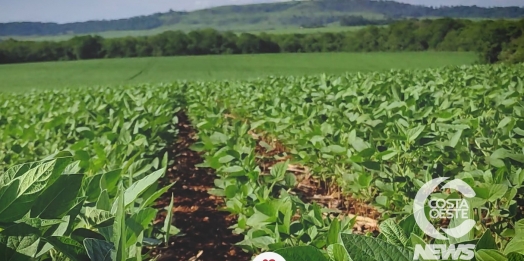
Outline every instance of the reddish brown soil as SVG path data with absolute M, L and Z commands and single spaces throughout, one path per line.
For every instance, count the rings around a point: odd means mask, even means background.
M 179 137 L 170 154 L 175 160 L 174 166 L 169 169 L 166 175 L 167 180 L 162 183 L 177 182 L 157 203 L 158 208 L 169 206 L 172 192 L 175 196 L 174 203 L 174 220 L 173 225 L 180 229 L 185 236 L 171 238 L 168 248 L 157 248 L 152 255 L 158 255 L 158 261 L 164 261 L 171 260 L 175 261 L 190 260 L 195 261 L 250 260 L 251 256 L 233 245 L 243 240 L 243 236 L 233 234 L 228 228 L 235 223 L 235 218 L 224 212 L 216 210 L 225 203 L 222 199 L 209 195 L 207 191 L 214 187 L 215 176 L 211 169 L 194 167 L 198 164 L 202 163 L 203 159 L 200 154 L 189 149 L 190 145 L 195 142 L 195 132 L 185 114 L 178 113 L 179 121 L 178 127 L 179 131 Z M 158 217 L 157 222 L 163 222 L 165 218 L 165 213 Z

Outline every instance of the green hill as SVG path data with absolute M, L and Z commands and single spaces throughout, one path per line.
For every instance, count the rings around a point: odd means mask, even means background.
M 503 7 L 487 8 L 472 6 L 463 6 L 435 8 L 424 6 L 419 6 L 389 1 L 351 0 L 324 0 L 320 1 L 300 1 L 234 6 L 224 6 L 189 12 L 169 12 L 117 20 L 91 21 L 65 24 L 28 22 L 6 23 L 0 24 L 0 37 L 6 38 L 16 36 L 28 37 L 41 36 L 66 36 L 82 34 L 102 34 L 107 37 L 111 34 L 121 36 L 154 34 L 168 30 L 181 30 L 186 31 L 204 28 L 214 28 L 219 30 L 244 31 L 257 31 L 280 30 L 290 28 L 327 26 L 340 24 L 341 20 L 349 16 L 358 16 L 366 21 L 380 21 L 385 22 L 399 18 L 446 17 L 479 19 L 516 18 L 524 17 L 524 8 L 518 7 Z

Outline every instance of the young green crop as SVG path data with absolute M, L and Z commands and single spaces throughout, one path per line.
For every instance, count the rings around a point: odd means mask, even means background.
M 212 85 L 200 83 L 190 84 L 186 96 L 189 114 L 199 131 L 203 149 L 207 151 L 206 165 L 216 169 L 219 175 L 218 191 L 227 197 L 228 210 L 240 216 L 238 228 L 253 245 L 266 249 L 275 249 L 273 245 L 293 244 L 293 241 L 266 238 L 272 236 L 273 227 L 288 220 L 260 219 L 256 211 L 259 202 L 271 201 L 271 193 L 257 194 L 272 187 L 269 180 L 260 179 L 261 172 L 253 162 L 255 141 L 250 138 L 248 131 L 268 134 L 282 142 L 289 148 L 296 164 L 307 165 L 318 178 L 337 183 L 342 191 L 365 200 L 383 212 L 383 219 L 390 217 L 402 219 L 411 213 L 413 199 L 418 189 L 426 182 L 437 177 L 461 178 L 476 190 L 475 206 L 489 210 L 486 215 L 477 214 L 477 237 L 489 228 L 496 232 L 497 245 L 502 248 L 507 242 L 516 221 L 524 217 L 516 202 L 523 201 L 524 167 L 523 139 L 524 135 L 524 65 L 508 66 L 492 66 L 454 67 L 413 71 L 392 71 L 384 73 L 352 74 L 344 76 L 276 77 L 249 82 L 232 82 Z M 313 239 L 320 235 L 317 227 L 315 231 L 307 231 L 315 237 L 305 239 L 301 237 L 298 242 L 309 244 L 319 244 Z M 284 179 L 276 191 L 292 187 L 291 179 Z M 262 227 L 257 226 L 253 219 L 265 223 Z M 225 118 L 224 114 L 234 114 L 234 118 Z M 275 199 L 286 195 L 283 190 Z
M 338 234 L 351 232 L 355 219 L 345 218 L 340 221 L 335 217 L 338 211 L 321 208 L 318 204 L 308 204 L 290 191 L 298 185 L 295 175 L 287 171 L 287 163 L 306 165 L 315 177 L 337 185 L 340 191 L 361 199 L 381 211 L 383 219 L 405 220 L 410 216 L 415 193 L 426 182 L 437 177 L 460 178 L 474 188 L 476 195 L 474 207 L 488 210 L 474 215 L 478 225 L 468 239 L 475 241 L 491 230 L 497 249 L 512 249 L 522 239 L 514 233 L 521 230 L 517 223 L 524 217 L 519 205 L 524 199 L 524 100 L 524 65 L 454 67 L 413 71 L 395 71 L 337 76 L 277 77 L 241 82 L 182 82 L 165 85 L 104 89 L 67 90 L 18 95 L 0 94 L 0 165 L 3 170 L 17 164 L 35 161 L 58 151 L 68 151 L 77 163 L 78 172 L 87 174 L 82 184 L 87 202 L 106 202 L 104 188 L 99 186 L 102 174 L 121 169 L 120 179 L 108 185 L 108 196 L 114 203 L 119 197 L 114 190 L 119 182 L 128 188 L 160 167 L 160 156 L 177 136 L 174 113 L 181 109 L 186 110 L 193 124 L 197 128 L 199 141 L 192 148 L 203 153 L 206 161 L 198 167 L 210 167 L 217 171 L 216 188 L 209 193 L 225 197 L 225 209 L 239 218 L 233 232 L 244 234 L 244 239 L 238 245 L 252 253 L 292 246 L 302 247 L 309 245 L 326 251 L 326 255 L 342 250 L 336 239 Z M 250 131 L 267 135 L 284 143 L 293 159 L 276 165 L 266 174 L 258 164 L 257 143 Z M 84 222 L 87 229 L 96 226 L 88 217 Z M 144 193 L 158 196 L 153 185 Z M 399 242 L 383 234 L 378 240 Z M 165 224 L 165 232 L 170 232 L 169 224 Z M 410 234 L 399 240 L 405 243 Z
M 158 188 L 158 180 L 163 177 L 169 163 L 165 150 L 177 134 L 175 126 L 178 120 L 174 114 L 178 109 L 180 96 L 175 91 L 167 92 L 168 86 L 146 86 L 128 88 L 72 90 L 37 92 L 19 95 L 11 94 L 0 94 L 0 206 L 0 255 L 7 260 L 66 260 L 130 260 L 142 260 L 142 247 L 146 244 L 158 244 L 165 234 L 175 235 L 178 231 L 169 224 L 168 234 L 152 226 L 157 211 L 151 205 L 172 186 Z M 12 243 L 18 240 L 24 241 L 23 246 Z

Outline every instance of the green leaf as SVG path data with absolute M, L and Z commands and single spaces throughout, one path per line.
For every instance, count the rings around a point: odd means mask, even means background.
M 85 207 L 85 216 L 87 220 L 87 221 L 91 226 L 99 228 L 100 227 L 104 227 L 110 225 L 114 220 L 114 216 L 111 212 L 94 208 L 90 207 Z
M 150 196 L 142 203 L 142 207 L 148 207 L 152 205 L 152 204 L 172 187 L 176 182 L 174 182 L 162 188 L 154 193 Z
M 289 161 L 285 161 L 287 162 L 280 162 L 276 164 L 271 168 L 270 172 L 271 176 L 272 176 L 278 180 L 282 180 L 285 176 L 289 163 Z
M 413 233 L 411 233 L 410 238 L 411 246 L 415 247 L 413 246 L 419 245 L 425 248 L 426 244 L 426 242 L 422 238 L 417 235 Z
M 406 248 L 399 247 L 381 240 L 361 235 L 349 234 L 341 234 L 342 241 L 346 249 L 353 260 L 366 261 L 411 261 L 415 254 Z
M 125 196 L 126 192 L 123 192 L 123 187 L 121 183 L 119 185 L 119 190 L 120 192 L 116 198 L 114 207 L 116 206 L 114 222 L 112 226 L 112 241 L 115 245 L 115 253 L 111 256 L 116 256 L 116 260 L 124 260 L 127 258 L 126 235 L 125 211 L 126 207 L 125 203 L 126 201 Z
M 101 193 L 96 203 L 96 208 L 102 210 L 107 211 L 111 211 L 111 204 L 110 199 L 108 193 L 106 189 L 104 189 Z
M 365 149 L 370 148 L 369 144 L 365 142 L 365 141 L 360 138 L 356 138 L 351 144 L 355 150 L 359 152 L 365 150 Z
M 401 247 L 405 247 L 408 242 L 408 239 L 404 233 L 402 229 L 396 222 L 394 219 L 388 219 L 380 224 L 380 230 L 382 234 L 386 237 L 387 241 L 388 242 L 394 245 Z
M 507 261 L 508 259 L 500 252 L 496 250 L 490 249 L 483 249 L 475 252 L 475 257 L 477 260 L 478 261 Z
M 498 250 L 497 243 L 496 245 L 495 239 L 492 234 L 490 230 L 486 230 L 482 236 L 477 243 L 476 246 L 475 250 L 477 251 L 485 249 L 487 250 L 488 249 Z
M 504 250 L 504 254 L 507 255 L 511 253 L 517 253 L 523 255 L 524 255 L 524 219 L 519 221 L 515 224 L 515 236 L 506 246 Z
M 508 189 L 508 186 L 504 184 L 491 184 L 489 187 L 489 196 L 488 201 L 493 202 L 502 198 L 506 193 Z
M 118 187 L 117 183 L 121 180 L 122 170 L 123 169 L 119 169 L 111 171 L 110 171 L 103 174 L 104 179 L 106 187 L 104 188 L 107 189 L 109 194 L 113 195 L 115 195 L 111 193 L 114 192 Z
M 498 124 L 497 128 L 499 129 L 503 128 L 509 124 L 512 120 L 512 118 L 510 117 L 506 117 Z
M 86 251 L 84 247 L 80 244 L 74 240 L 70 238 L 61 236 L 55 236 L 53 237 L 49 237 L 45 239 L 45 240 L 52 245 L 58 250 L 69 258 L 74 261 L 90 261 Z
M 327 249 L 327 252 L 331 260 L 336 261 L 353 261 L 346 250 L 342 244 L 338 243 L 334 244 L 330 244 Z
M 239 172 L 245 170 L 240 166 L 232 166 L 228 167 L 224 169 L 223 168 L 223 172 L 228 173 L 234 173 Z
M 210 138 L 214 145 L 225 144 L 227 143 L 228 139 L 227 135 L 223 134 L 224 133 L 214 132 L 210 137 Z
M 421 229 L 417 226 L 414 213 L 409 215 L 400 221 L 399 225 L 402 229 L 403 230 L 405 235 L 410 235 L 413 233 L 418 234 L 415 232 L 421 232 Z
M 524 130 L 517 127 L 518 128 L 514 128 L 513 131 L 520 136 L 524 136 Z
M 8 228 L 0 232 L 0 252 L 2 255 L 2 261 L 19 261 L 30 260 L 37 254 L 38 250 L 38 246 L 40 242 L 40 231 L 36 228 L 23 223 L 19 223 Z
M 449 147 L 454 148 L 455 148 L 461 137 L 463 132 L 463 130 L 458 130 L 452 137 L 449 142 L 448 145 Z
M 98 175 L 91 176 L 87 178 L 86 177 L 87 186 L 84 190 L 85 196 L 88 196 L 87 201 L 92 202 L 96 201 L 98 198 L 100 194 L 102 189 L 100 185 L 101 179 L 103 178 L 104 174 L 96 174 Z
M 94 239 L 105 240 L 103 236 L 100 234 L 89 229 L 83 228 L 82 227 L 74 230 L 71 234 L 71 238 L 77 241 L 78 242 L 82 242 L 86 239 L 89 238 Z
M 327 244 L 329 245 L 339 243 L 340 239 L 341 227 L 340 221 L 338 218 L 334 218 L 330 225 L 327 236 Z
M 511 253 L 507 255 L 507 260 L 510 261 L 524 261 L 524 255 L 516 253 Z
M 463 209 L 459 210 L 463 211 L 467 213 L 467 217 L 463 217 L 465 216 L 461 214 L 459 215 L 454 215 L 450 222 L 450 223 L 447 229 L 448 230 L 459 227 L 460 226 L 464 226 L 468 224 L 466 223 L 470 223 L 474 224 L 475 223 L 473 209 L 470 207 L 466 210 Z M 449 240 L 450 244 L 456 244 L 473 240 L 474 238 L 474 228 L 463 235 L 456 235 L 458 238 L 455 237 L 455 235 L 449 234 L 450 235 Z M 454 231 L 459 232 L 459 233 L 463 231 L 465 229 L 459 229 Z M 469 206 L 472 206 L 471 205 L 471 201 L 468 201 Z M 449 230 L 448 233 L 450 232 Z
M 408 130 L 406 134 L 407 134 L 408 141 L 415 141 L 422 133 L 425 129 L 425 126 L 421 125 L 414 128 Z
M 126 189 L 124 195 L 125 201 L 124 203 L 126 207 L 133 202 L 144 192 L 152 185 L 156 183 L 165 173 L 165 169 L 160 169 L 145 177 L 132 184 L 129 188 Z M 117 201 L 113 204 L 112 213 L 115 213 L 115 209 L 118 205 Z
M 522 169 L 518 169 L 517 171 L 511 173 L 510 175 L 511 181 L 513 185 L 518 186 L 524 185 L 524 172 Z
M 56 182 L 46 189 L 36 200 L 31 210 L 31 217 L 39 217 L 45 219 L 57 218 L 60 219 L 70 211 L 75 204 L 79 191 L 81 187 L 84 175 L 82 174 L 69 174 L 67 175 L 60 175 Z
M 101 240 L 92 238 L 88 238 L 84 239 L 83 243 L 86 249 L 88 255 L 91 260 L 102 261 L 113 261 L 111 257 L 111 252 L 114 248 L 114 246 L 110 243 L 106 241 Z
M 329 261 L 319 250 L 312 246 L 295 246 L 292 247 L 281 249 L 274 251 L 276 253 L 280 255 L 287 261 Z
M 228 198 L 233 198 L 235 197 L 237 192 L 238 192 L 238 188 L 236 184 L 234 184 L 226 187 L 225 192 L 225 196 Z
M 172 194 L 171 200 L 169 205 L 167 209 L 168 212 L 165 220 L 164 221 L 164 228 L 163 226 L 165 233 L 164 242 L 169 243 L 170 236 L 172 231 L 171 232 L 171 227 L 173 220 L 173 209 L 174 199 L 174 195 Z
M 0 223 L 6 223 L 15 221 L 23 217 L 31 208 L 35 204 L 36 200 L 40 195 L 49 185 L 53 184 L 70 162 L 71 158 L 60 158 L 49 161 L 35 162 L 14 166 L 0 176 Z
M 386 151 L 379 153 L 377 157 L 381 159 L 382 160 L 386 161 L 392 158 L 397 155 L 397 153 L 396 151 L 392 151 L 388 150 L 389 151 Z
M 340 154 L 345 154 L 346 152 L 346 148 L 343 147 L 338 145 L 331 145 L 326 148 L 326 149 L 335 154 L 342 155 Z
M 219 160 L 219 162 L 223 164 L 228 163 L 235 159 L 236 158 L 230 155 L 228 155 L 221 157 Z
M 126 232 L 127 230 L 126 243 L 127 241 L 126 247 L 129 247 L 137 243 L 137 239 L 142 232 L 146 229 L 156 216 L 157 211 L 151 208 L 146 208 L 140 210 L 132 215 L 130 218 L 126 219 Z

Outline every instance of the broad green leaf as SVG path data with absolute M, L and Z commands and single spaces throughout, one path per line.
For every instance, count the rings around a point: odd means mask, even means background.
M 19 223 L 8 228 L 0 232 L 0 253 L 2 253 L 2 261 L 19 261 L 30 260 L 37 254 L 38 250 L 38 246 L 40 242 L 40 231 L 36 228 L 23 223 Z
M 223 164 L 228 163 L 235 159 L 234 157 L 230 155 L 228 155 L 221 157 L 219 160 L 219 162 Z
M 508 189 L 508 186 L 504 184 L 491 184 L 489 187 L 489 197 L 488 201 L 493 202 L 502 198 L 506 193 Z
M 415 141 L 422 133 L 425 129 L 425 126 L 418 126 L 414 128 L 408 130 L 406 134 L 407 134 L 408 141 Z
M 507 255 L 507 260 L 510 261 L 524 261 L 524 255 L 516 253 L 511 253 Z
M 140 210 L 132 215 L 131 217 L 127 218 L 125 222 L 127 234 L 126 239 L 126 243 L 127 241 L 126 248 L 136 244 L 136 241 L 139 236 L 150 224 L 154 220 L 157 211 L 151 208 L 146 208 Z
M 151 206 L 154 202 L 169 190 L 176 182 L 174 182 L 162 188 L 154 193 L 150 196 L 142 203 L 142 207 L 147 207 Z
M 92 238 L 86 238 L 83 242 L 84 245 L 88 255 L 91 260 L 102 261 L 113 261 L 111 257 L 111 252 L 114 248 L 114 246 L 110 243 L 106 241 L 101 240 Z
M 232 173 L 239 172 L 245 170 L 240 166 L 232 166 L 228 167 L 224 169 L 223 168 L 223 172 L 228 173 Z
M 327 252 L 329 256 L 332 261 L 353 261 L 346 250 L 343 245 L 339 243 L 328 245 Z
M 356 138 L 351 144 L 355 150 L 359 152 L 364 150 L 365 149 L 370 148 L 369 144 L 365 142 L 365 141 L 360 138 Z
M 455 148 L 461 137 L 463 132 L 463 130 L 458 130 L 452 137 L 449 141 L 448 146 L 452 148 Z
M 342 234 L 341 236 L 344 246 L 353 260 L 366 261 L 410 261 L 413 259 L 414 253 L 405 248 L 399 247 L 381 240 L 360 235 L 350 234 Z
M 498 124 L 497 128 L 499 129 L 503 128 L 509 124 L 512 120 L 512 118 L 510 117 L 506 117 Z
M 15 166 L 0 176 L 0 186 L 3 186 L 0 190 L 0 223 L 12 222 L 23 217 L 31 208 L 35 204 L 36 200 L 45 189 L 49 185 L 53 184 L 67 166 L 71 160 L 70 158 L 60 158 L 45 162 L 37 162 Z M 14 183 L 18 183 L 18 192 L 14 194 Z M 14 179 L 19 180 L 11 183 Z M 4 185 L 8 188 L 3 189 Z
M 100 185 L 101 180 L 104 176 L 104 174 L 99 174 L 97 175 L 91 176 L 86 179 L 87 185 L 84 190 L 85 196 L 89 197 L 88 198 L 87 200 L 91 202 L 95 202 L 98 198 L 99 197 L 102 190 L 101 186 Z
M 89 261 L 86 250 L 81 244 L 74 240 L 70 238 L 61 236 L 54 236 L 52 237 L 45 238 L 45 240 L 70 259 L 74 261 Z
M 84 176 L 83 174 L 70 174 L 66 175 L 60 175 L 56 182 L 46 189 L 36 200 L 31 210 L 31 217 L 39 217 L 44 219 L 61 218 L 69 212 L 75 204 Z
M 106 240 L 103 238 L 105 237 L 100 234 L 92 230 L 84 228 L 76 228 L 71 234 L 71 238 L 77 241 L 78 242 L 84 242 L 84 240 L 88 238 L 93 239 Z
M 108 212 L 111 211 L 111 204 L 110 199 L 108 193 L 106 189 L 104 189 L 100 194 L 100 195 L 96 203 L 96 208 L 101 210 L 108 211 Z
M 394 245 L 401 247 L 405 247 L 408 243 L 408 239 L 404 233 L 404 232 L 400 226 L 398 225 L 394 219 L 388 219 L 380 224 L 380 230 L 382 234 L 386 237 L 387 241 L 388 242 Z
M 507 255 L 511 253 L 517 253 L 523 255 L 524 255 L 524 248 L 522 247 L 524 244 L 524 220 L 519 220 L 515 225 L 515 236 L 506 246 L 504 250 L 504 254 Z
M 148 187 L 152 185 L 160 179 L 165 173 L 165 169 L 160 169 L 137 181 L 133 183 L 130 187 L 125 190 L 125 201 L 124 203 L 126 207 L 137 199 L 143 192 L 147 190 Z M 119 204 L 115 201 L 112 208 L 112 213 L 116 213 L 115 209 Z
M 483 249 L 475 252 L 475 258 L 479 261 L 507 261 L 508 259 L 500 252 L 496 250 L 490 249 Z
M 346 148 L 343 147 L 338 145 L 331 145 L 327 147 L 327 150 L 336 154 L 345 154 L 346 152 Z
M 210 137 L 211 141 L 216 145 L 223 144 L 227 143 L 228 139 L 227 135 L 224 134 L 219 132 L 214 132 Z
M 94 227 L 104 227 L 110 225 L 114 220 L 114 216 L 111 212 L 90 207 L 86 207 L 85 210 L 85 216 L 89 224 Z
M 487 250 L 488 249 L 498 250 L 498 248 L 494 237 L 493 236 L 491 231 L 487 229 L 477 243 L 476 246 L 475 250 L 477 251 L 485 249 Z

